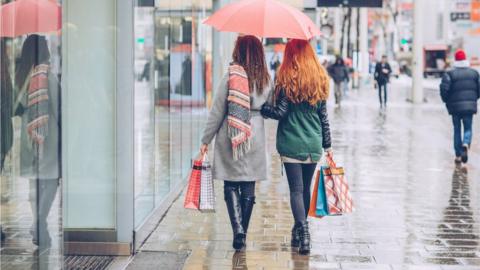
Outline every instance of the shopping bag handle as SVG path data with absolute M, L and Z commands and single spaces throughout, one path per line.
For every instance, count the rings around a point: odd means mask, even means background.
M 192 160 L 196 161 L 208 161 L 208 154 L 206 153 L 198 153 L 197 157 Z
M 326 161 L 329 167 L 332 168 L 336 168 L 336 164 L 333 158 L 333 154 L 331 153 L 327 153 L 326 157 Z

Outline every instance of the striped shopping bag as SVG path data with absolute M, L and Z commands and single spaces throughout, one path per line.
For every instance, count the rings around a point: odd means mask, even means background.
M 345 175 L 343 167 L 338 167 L 334 161 L 332 156 L 327 155 L 327 159 L 328 167 L 323 168 L 324 180 L 325 191 L 327 199 L 328 209 L 328 215 L 339 215 L 353 212 L 354 208 L 352 197 L 350 193 L 349 187 Z

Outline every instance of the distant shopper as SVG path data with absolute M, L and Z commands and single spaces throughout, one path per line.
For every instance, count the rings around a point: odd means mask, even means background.
M 273 79 L 275 79 L 278 69 L 281 63 L 280 61 L 280 57 L 278 53 L 276 52 L 275 52 L 270 62 L 270 69 L 272 70 L 274 77 L 273 75 Z
M 327 73 L 319 62 L 311 45 L 305 40 L 292 39 L 287 43 L 283 62 L 279 70 L 275 91 L 275 106 L 265 104 L 262 108 L 262 115 L 279 121 L 277 132 L 277 149 L 283 161 L 290 189 L 290 203 L 295 223 L 292 232 L 291 247 L 299 247 L 299 254 L 308 254 L 310 250 L 310 236 L 307 218 L 310 202 L 310 193 L 311 181 L 316 167 L 322 156 L 322 149 L 331 154 L 331 141 L 326 102 L 329 92 L 329 79 Z
M 386 107 L 387 103 L 387 84 L 389 83 L 389 79 L 392 72 L 391 66 L 390 65 L 387 61 L 387 56 L 383 55 L 381 59 L 381 62 L 377 63 L 375 69 L 374 77 L 377 83 L 379 94 L 380 107 Z M 382 96 L 382 89 L 383 91 L 383 99 Z
M 233 248 L 240 251 L 245 247 L 247 230 L 255 201 L 255 181 L 267 180 L 267 160 L 265 144 L 265 134 L 264 119 L 260 113 L 261 105 L 266 102 L 270 94 L 271 86 L 271 81 L 268 70 L 261 41 L 253 35 L 238 37 L 233 54 L 233 61 L 230 65 L 216 93 L 203 135 L 201 153 L 206 154 L 209 145 L 215 137 L 213 168 L 213 178 L 217 180 L 224 180 L 224 196 L 233 232 Z
M 328 72 L 334 82 L 334 86 L 335 102 L 338 107 L 339 105 L 340 107 L 344 89 L 344 84 L 349 82 L 349 75 L 347 66 L 345 64 L 344 60 L 339 56 L 337 56 L 336 60 L 333 64 L 328 67 Z
M 447 110 L 452 117 L 454 130 L 454 147 L 456 156 L 455 160 L 456 164 L 467 163 L 468 159 L 468 153 L 472 140 L 472 127 L 473 115 L 477 113 L 477 102 L 480 97 L 480 77 L 478 72 L 470 67 L 469 63 L 466 59 L 466 53 L 462 50 L 458 50 L 455 54 L 454 68 L 444 74 L 440 87 L 440 92 L 442 100 L 446 103 Z M 463 140 L 462 137 L 462 123 L 463 125 Z

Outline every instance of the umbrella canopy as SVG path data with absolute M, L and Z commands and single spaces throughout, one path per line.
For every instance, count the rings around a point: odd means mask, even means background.
M 15 37 L 27 34 L 52 32 L 60 30 L 62 25 L 61 18 L 61 7 L 55 1 L 49 0 L 18 0 L 2 5 L 0 8 L 0 36 L 5 37 Z
M 271 38 L 291 38 L 308 40 L 314 36 L 321 35 L 320 31 L 310 18 L 300 11 L 286 4 L 273 0 L 241 0 L 227 5 L 216 12 L 204 21 L 204 23 L 212 26 L 220 31 L 234 32 Z

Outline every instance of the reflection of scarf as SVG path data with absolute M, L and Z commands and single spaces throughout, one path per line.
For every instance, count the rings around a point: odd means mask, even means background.
M 248 77 L 243 67 L 232 63 L 229 68 L 228 91 L 228 135 L 232 143 L 233 159 L 237 160 L 250 150 L 251 127 L 250 122 L 250 94 Z
M 49 65 L 44 64 L 34 67 L 30 80 L 28 88 L 28 101 L 27 105 L 28 109 L 28 115 L 27 132 L 33 145 L 38 145 L 41 150 L 45 140 L 45 138 L 48 134 L 49 108 L 48 79 Z

